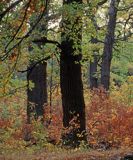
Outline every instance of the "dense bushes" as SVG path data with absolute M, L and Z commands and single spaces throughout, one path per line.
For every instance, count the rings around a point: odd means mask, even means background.
M 129 102 L 128 92 L 124 92 L 124 90 L 128 90 L 128 84 L 124 84 L 125 88 L 124 89 L 122 85 L 117 91 L 116 87 L 110 94 L 110 96 L 106 93 L 105 93 L 103 89 L 96 89 L 92 91 L 88 94 L 88 99 L 86 107 L 86 122 L 88 141 L 90 146 L 94 148 L 100 148 L 107 149 L 112 147 L 131 146 L 133 145 L 133 114 L 132 97 Z M 16 95 L 6 98 L 2 98 L 0 105 L 0 148 L 1 152 L 9 149 L 13 150 L 29 148 L 44 148 L 50 148 L 53 146 L 49 144 L 51 143 L 55 145 L 58 144 L 59 145 L 61 141 L 61 135 L 63 131 L 68 132 L 62 128 L 62 113 L 61 106 L 54 106 L 50 109 L 49 105 L 45 108 L 44 119 L 43 125 L 38 119 L 37 123 L 35 120 L 32 124 L 26 124 L 26 99 L 23 95 L 23 93 L 17 93 Z M 74 126 L 73 123 L 75 121 L 71 121 L 72 125 Z M 87 97 L 87 94 L 84 96 Z M 131 84 L 130 87 L 131 90 Z
M 106 148 L 113 147 L 128 146 L 133 145 L 133 115 L 133 107 L 125 104 L 119 101 L 114 100 L 114 97 L 109 96 L 102 90 L 96 90 L 92 92 L 92 96 L 91 101 L 88 107 L 87 108 L 87 121 L 88 137 L 90 144 L 95 147 L 101 147 Z

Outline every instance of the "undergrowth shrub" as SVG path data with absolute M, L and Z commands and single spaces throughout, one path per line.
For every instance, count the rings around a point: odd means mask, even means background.
M 128 104 L 129 108 L 131 106 L 133 106 L 133 76 L 128 76 L 127 79 L 127 81 L 119 87 L 114 85 L 112 87 L 111 95 L 110 95 L 112 99 L 114 99 L 116 101 L 120 102 L 121 104 L 125 104 L 127 106 Z
M 133 145 L 133 106 L 129 106 L 125 104 L 115 100 L 114 97 L 109 96 L 103 89 L 97 89 L 93 91 L 92 91 L 91 95 L 92 95 L 90 104 L 87 107 L 87 121 L 88 139 L 90 144 L 94 147 L 100 147 L 100 145 L 104 145 L 106 147 L 112 147 L 129 146 Z
M 7 98 L 2 98 L 0 102 L 0 152 L 9 151 L 9 150 L 13 151 L 20 150 L 30 150 L 30 151 L 43 148 L 50 150 L 55 150 L 57 146 L 60 146 L 61 136 L 64 131 L 67 133 L 72 129 L 68 127 L 68 130 L 64 130 L 62 122 L 62 115 L 63 115 L 61 106 L 45 106 L 44 119 L 43 123 L 39 121 L 34 121 L 30 124 L 26 124 L 26 97 L 23 97 L 24 93 L 18 93 L 14 95 Z M 88 141 L 91 147 L 95 148 L 99 148 L 103 145 L 106 149 L 111 147 L 132 146 L 133 144 L 133 113 L 132 98 L 130 95 L 130 103 L 128 103 L 129 98 L 128 95 L 127 90 L 132 87 L 132 83 L 124 84 L 127 88 L 123 89 L 123 85 L 121 88 L 112 90 L 109 96 L 102 88 L 96 89 L 88 93 L 88 97 L 89 101 L 87 102 L 86 109 L 86 122 Z M 81 148 L 85 148 L 85 144 L 81 144 Z M 85 96 L 87 99 L 87 94 Z M 82 136 L 81 134 L 77 136 Z M 121 98 L 124 97 L 124 100 Z
M 25 141 L 23 139 L 23 131 L 22 133 L 23 127 L 22 128 L 24 121 L 25 123 L 26 116 L 25 107 L 25 102 L 23 98 L 22 99 L 22 95 L 18 94 L 14 96 L 6 97 L 2 98 L 0 104 L 0 152 L 11 150 L 19 150 L 23 149 L 25 145 Z

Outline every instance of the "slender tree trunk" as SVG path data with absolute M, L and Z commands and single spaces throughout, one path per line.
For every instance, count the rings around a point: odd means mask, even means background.
M 85 106 L 83 94 L 83 89 L 81 67 L 80 61 L 82 57 L 81 54 L 81 50 L 82 32 L 82 27 L 78 27 L 77 26 L 79 24 L 76 18 L 73 28 L 73 29 L 69 31 L 74 34 L 76 37 L 79 48 L 77 52 L 80 52 L 79 54 L 75 55 L 75 49 L 73 48 L 74 42 L 74 40 L 70 38 L 70 36 L 65 33 L 66 32 L 62 33 L 62 41 L 61 45 L 62 49 L 60 59 L 60 76 L 61 92 L 62 96 L 63 116 L 63 124 L 65 128 L 72 127 L 71 131 L 69 131 L 69 133 L 63 135 L 63 140 L 66 145 L 72 145 L 73 147 L 79 145 L 81 140 L 86 140 L 85 131 Z M 66 26 L 70 24 L 69 20 L 66 21 L 62 20 L 64 31 Z M 68 0 L 66 1 L 64 0 L 64 4 L 68 4 L 74 2 L 73 0 Z M 73 119 L 76 126 L 77 124 L 77 127 L 73 127 L 74 124 L 70 124 Z M 79 0 L 75 2 L 77 2 L 81 3 L 83 1 Z M 77 135 L 81 134 L 84 136 L 79 136 Z M 79 30 L 76 30 L 76 26 L 78 29 Z
M 101 83 L 106 90 L 109 90 L 110 82 L 110 69 L 112 57 L 112 54 L 114 42 L 115 30 L 116 24 L 117 12 L 117 8 L 120 0 L 111 0 L 109 11 L 109 20 L 107 28 L 107 32 L 104 42 L 104 49 L 102 58 L 101 73 Z
M 44 106 L 47 102 L 47 71 L 46 73 L 47 63 L 46 62 L 40 63 L 32 69 L 32 71 L 29 70 L 27 74 L 27 80 L 29 85 L 29 81 L 33 82 L 34 84 L 34 86 L 31 90 L 28 85 L 27 92 L 28 99 L 27 102 L 27 111 L 28 121 L 29 123 L 32 116 L 34 117 L 32 118 L 38 119 L 39 117 L 43 118 L 44 110 Z M 32 65 L 34 64 L 30 63 L 29 68 L 33 66 Z
M 89 76 L 90 80 L 90 89 L 93 90 L 94 88 L 98 88 L 98 79 L 96 75 L 97 74 L 98 62 L 98 55 L 97 55 L 99 51 L 99 50 L 94 49 L 93 51 L 93 55 L 92 55 L 93 57 L 93 61 L 94 62 L 90 61 L 89 73 L 90 78 Z M 97 42 L 97 40 L 96 42 L 94 37 L 91 38 L 91 43 L 94 44 L 98 43 Z
M 93 89 L 98 87 L 98 78 L 96 77 L 97 69 L 97 65 L 98 61 L 97 58 L 97 54 L 96 56 L 94 51 L 93 58 L 93 62 L 90 62 L 89 72 L 90 78 L 90 89 Z
M 99 50 L 95 49 L 93 51 L 93 56 L 92 54 L 93 58 L 93 63 L 91 60 L 89 70 L 90 79 L 89 83 L 90 81 L 90 88 L 91 90 L 95 88 L 98 88 L 98 77 L 96 77 L 97 70 L 98 66 L 98 56 Z M 91 19 L 92 22 L 95 27 L 96 32 L 98 35 L 98 30 L 100 29 L 97 23 L 97 21 L 95 16 L 96 15 L 92 14 Z M 93 37 L 92 35 L 91 39 L 91 43 L 93 44 L 97 44 L 98 43 L 97 41 L 97 37 Z M 89 3 L 88 1 L 90 8 L 93 8 L 90 1 Z M 93 11 L 91 12 L 93 13 Z

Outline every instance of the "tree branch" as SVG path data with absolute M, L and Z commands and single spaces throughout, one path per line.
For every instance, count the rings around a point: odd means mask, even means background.
M 9 53 L 19 45 L 21 44 L 24 39 L 28 38 L 33 31 L 37 25 L 41 20 L 45 14 L 46 12 L 47 14 L 47 9 L 49 0 L 46 0 L 45 6 L 41 14 L 38 19 L 32 27 L 19 41 L 12 47 L 7 51 L 6 51 L 4 55 L 0 57 L 0 58 L 3 62 L 9 55 Z
M 36 62 L 30 67 L 25 70 L 19 71 L 17 71 L 23 73 L 28 72 L 27 75 L 28 73 L 27 77 L 29 77 L 31 73 L 34 68 L 35 67 L 37 67 L 35 66 L 44 61 L 46 61 L 52 57 L 50 56 L 48 56 Z
M 36 43 L 41 43 L 46 44 L 47 43 L 54 44 L 58 47 L 61 48 L 61 44 L 57 41 L 51 40 L 49 40 L 45 37 L 43 37 L 39 39 L 35 39 L 31 42 L 38 44 Z
M 131 3 L 130 6 L 126 6 L 122 8 L 119 8 L 118 11 L 127 11 L 132 8 L 133 8 L 133 3 Z
M 103 0 L 97 3 L 99 4 L 96 5 L 101 6 L 107 2 L 109 0 Z
M 0 14 L 0 22 L 8 12 L 21 2 L 24 0 L 19 0 L 15 2 L 10 5 L 6 10 L 1 13 Z
M 25 10 L 23 18 L 21 23 L 16 32 L 12 38 L 8 43 L 5 48 L 5 51 L 13 40 L 14 40 L 18 33 L 21 29 L 23 25 L 26 18 L 27 12 L 31 2 L 31 0 L 29 0 L 29 2 L 25 5 L 27 6 Z

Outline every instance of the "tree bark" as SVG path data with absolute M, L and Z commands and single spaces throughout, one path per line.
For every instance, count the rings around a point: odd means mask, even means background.
M 89 74 L 90 78 L 89 76 L 90 80 L 90 89 L 93 90 L 94 88 L 98 88 L 98 78 L 96 76 L 98 65 L 98 54 L 99 50 L 95 49 L 93 51 L 93 56 L 92 54 L 93 58 L 93 62 L 91 61 L 90 60 Z M 97 40 L 96 42 L 94 37 L 91 37 L 91 43 L 93 44 L 97 44 Z M 99 30 L 97 28 L 99 27 L 96 27 L 96 30 Z
M 98 88 L 98 79 L 95 74 L 97 73 L 97 65 L 98 61 L 97 58 L 97 54 L 96 56 L 94 52 L 93 56 L 94 60 L 93 58 L 93 62 L 90 62 L 89 72 L 90 78 L 90 89 L 93 90 L 94 88 Z
M 105 90 L 109 90 L 110 82 L 110 69 L 112 57 L 113 48 L 114 42 L 115 30 L 116 24 L 117 12 L 117 8 L 119 4 L 119 1 L 121 0 L 111 0 L 109 11 L 109 20 L 107 28 L 107 33 L 105 37 L 104 44 L 104 49 L 102 58 L 101 71 L 101 83 Z
M 47 57 L 46 60 L 42 61 L 38 61 L 40 62 L 36 65 L 35 66 L 36 62 L 35 60 L 29 60 L 29 65 L 27 71 L 28 69 L 27 76 L 27 80 L 28 84 L 27 89 L 27 117 L 28 123 L 30 123 L 32 119 L 37 120 L 39 117 L 43 122 L 44 107 L 47 103 L 47 61 L 46 63 Z M 39 24 L 36 26 L 36 30 L 41 34 L 42 32 L 46 31 L 45 34 L 47 37 L 47 32 L 48 24 L 47 19 L 43 24 Z M 41 51 L 41 45 L 45 45 L 45 43 L 41 42 L 37 42 L 33 40 L 33 42 L 37 44 Z M 33 48 L 32 46 L 29 46 L 29 53 L 32 54 Z M 34 85 L 34 86 L 31 90 L 29 84 L 30 80 Z M 32 27 L 34 23 L 33 19 L 30 23 L 31 27 Z M 35 21 L 38 16 L 36 14 Z M 48 7 L 47 9 L 47 14 L 48 12 Z M 38 37 L 40 36 L 39 34 Z
M 96 75 L 98 67 L 98 55 L 99 51 L 98 49 L 94 49 L 93 52 L 93 56 L 92 54 L 93 59 L 93 63 L 92 61 L 90 61 L 89 74 L 90 78 L 89 76 L 90 82 L 89 80 L 90 84 L 90 89 L 93 90 L 94 88 L 98 88 L 98 77 L 96 77 Z M 97 23 L 97 21 L 95 15 L 96 14 L 92 14 L 91 16 L 91 20 L 93 24 L 95 27 L 96 32 L 98 35 L 98 30 L 100 29 Z M 96 44 L 98 43 L 97 39 L 97 35 L 96 37 L 92 36 L 91 37 L 91 42 L 92 44 Z M 94 8 L 92 7 L 90 2 L 88 2 L 91 8 Z
M 62 38 L 61 47 L 62 49 L 60 59 L 60 75 L 61 93 L 62 97 L 63 115 L 63 124 L 65 128 L 72 127 L 71 121 L 74 120 L 75 125 L 77 125 L 77 127 L 73 127 L 67 134 L 63 134 L 63 141 L 65 145 L 69 145 L 74 147 L 79 145 L 81 140 L 86 140 L 85 129 L 85 106 L 83 94 L 83 89 L 81 67 L 80 61 L 82 57 L 81 54 L 81 50 L 82 32 L 82 27 L 78 27 L 77 26 L 79 21 L 75 20 L 76 21 L 75 25 L 72 30 L 69 31 L 74 34 L 76 36 L 77 42 L 79 45 L 78 52 L 80 52 L 80 54 L 75 55 L 75 51 L 77 51 L 73 48 L 74 44 L 74 40 L 70 38 L 70 36 L 64 31 L 62 34 Z M 70 24 L 69 20 L 67 20 L 67 24 L 63 19 L 64 26 L 63 27 L 65 31 L 65 27 Z M 74 2 L 73 0 L 68 0 L 66 1 L 64 0 L 64 4 L 68 4 Z M 77 2 L 81 3 L 83 1 L 79 0 L 75 2 Z M 78 134 L 82 134 L 81 138 Z M 76 27 L 79 29 L 77 31 Z
M 32 69 L 32 71 L 29 70 L 27 74 L 27 79 L 29 85 L 29 82 L 30 81 L 34 83 L 34 88 L 33 86 L 32 91 L 29 87 L 29 86 L 28 84 L 27 93 L 27 97 L 28 95 L 27 102 L 27 110 L 28 122 L 30 123 L 32 117 L 37 120 L 39 117 L 43 118 L 44 110 L 44 106 L 47 102 L 47 71 L 46 73 L 47 63 L 46 62 L 40 63 Z M 29 68 L 31 68 L 33 64 L 31 63 L 30 62 Z

